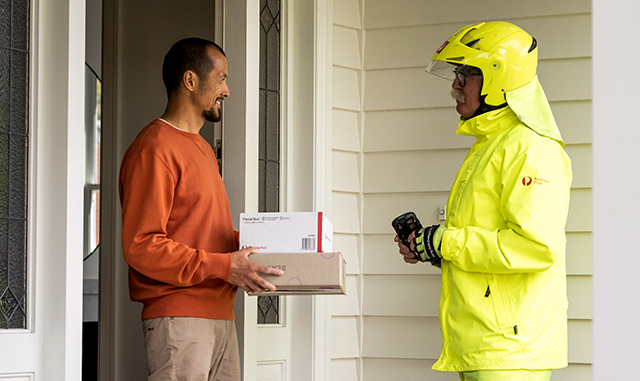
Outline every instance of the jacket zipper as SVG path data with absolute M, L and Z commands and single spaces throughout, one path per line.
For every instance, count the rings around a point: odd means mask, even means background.
M 489 297 L 491 293 L 490 286 L 491 285 L 488 285 L 484 296 L 487 297 Z M 513 326 L 514 334 L 515 335 L 519 334 L 518 333 L 518 329 L 517 324 Z

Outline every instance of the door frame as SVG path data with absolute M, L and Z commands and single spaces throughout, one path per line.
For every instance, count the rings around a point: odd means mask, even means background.
M 82 199 L 84 184 L 84 116 L 85 0 L 31 0 L 30 4 L 29 113 L 28 215 L 27 250 L 27 328 L 1 331 L 0 355 L 4 360 L 0 368 L 0 378 L 37 381 L 47 379 L 81 380 L 82 316 L 82 282 L 83 212 L 77 201 Z
M 287 142 L 284 163 L 287 168 L 284 183 L 286 208 L 291 211 L 314 210 L 330 211 L 331 109 L 330 105 L 332 6 L 331 0 L 295 0 L 296 11 L 303 10 L 305 17 L 295 12 L 293 31 L 289 30 L 289 48 L 292 53 L 287 58 L 287 65 L 295 72 L 286 84 L 292 91 L 286 108 L 289 121 L 285 136 Z M 258 132 L 259 38 L 259 0 L 215 0 L 216 34 L 223 32 L 215 38 L 228 53 L 231 78 L 229 82 L 231 95 L 224 103 L 223 138 L 223 174 L 235 227 L 240 212 L 258 211 Z M 123 298 L 121 284 L 125 269 L 120 268 L 122 261 L 109 253 L 118 253 L 119 234 L 117 230 L 119 214 L 117 179 L 119 152 L 117 130 L 102 128 L 101 252 L 105 254 L 100 256 L 99 379 L 108 381 L 125 370 L 115 368 L 116 364 L 118 304 Z M 331 372 L 328 340 L 330 320 L 324 296 L 305 297 L 300 314 L 295 314 L 296 342 L 303 350 L 297 353 L 296 365 L 304 375 L 294 379 L 325 380 Z M 116 126 L 118 116 L 114 106 L 117 102 L 118 83 L 106 84 L 109 79 L 118 78 L 118 1 L 106 1 L 103 10 L 103 126 Z M 257 307 L 256 300 L 239 291 L 236 303 L 236 321 L 241 350 L 244 379 L 253 380 L 256 374 Z M 308 40 L 300 41 L 302 28 Z M 225 129 L 224 124 L 235 127 Z

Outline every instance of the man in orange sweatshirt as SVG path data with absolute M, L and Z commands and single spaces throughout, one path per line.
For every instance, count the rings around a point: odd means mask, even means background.
M 213 42 L 197 38 L 187 38 L 174 44 L 165 57 L 161 74 L 169 97 L 165 113 L 142 130 L 125 154 L 120 171 L 120 197 L 123 210 L 123 253 L 129 267 L 130 299 L 143 303 L 142 320 L 147 351 L 150 380 L 240 380 L 238 349 L 233 310 L 237 287 L 249 291 L 275 290 L 274 286 L 261 278 L 258 273 L 282 275 L 282 271 L 253 264 L 246 257 L 256 251 L 252 248 L 238 250 L 238 232 L 233 229 L 228 200 L 212 148 L 199 133 L 205 120 L 216 122 L 221 119 L 221 103 L 229 94 L 226 56 L 221 48 Z

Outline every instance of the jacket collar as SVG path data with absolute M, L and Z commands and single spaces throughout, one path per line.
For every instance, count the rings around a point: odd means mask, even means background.
M 505 107 L 500 109 L 491 111 L 466 120 L 461 117 L 456 133 L 460 135 L 480 137 L 484 136 L 488 137 L 508 125 L 512 125 L 519 122 L 514 112 L 509 107 Z
M 522 123 L 539 135 L 553 139 L 563 146 L 564 144 L 547 99 L 536 75 L 530 83 L 518 89 L 506 93 L 508 106 L 500 109 L 491 111 L 466 120 L 461 117 L 456 134 L 480 137 L 491 135 L 505 126 L 511 126 L 517 123 Z

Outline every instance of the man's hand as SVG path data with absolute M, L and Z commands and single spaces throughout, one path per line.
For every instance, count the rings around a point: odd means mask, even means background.
M 393 241 L 397 242 L 399 248 L 399 252 L 403 257 L 403 258 L 406 263 L 415 264 L 419 262 L 415 257 L 415 253 L 408 247 L 403 244 L 398 236 L 396 235 Z M 413 241 L 415 238 L 415 231 L 408 237 L 409 242 L 413 245 Z
M 282 276 L 284 273 L 280 270 L 255 264 L 247 260 L 250 254 L 259 252 L 252 247 L 248 248 L 231 253 L 231 270 L 228 282 L 248 292 L 261 292 L 266 290 L 275 291 L 276 287 L 259 276 L 260 273 Z

